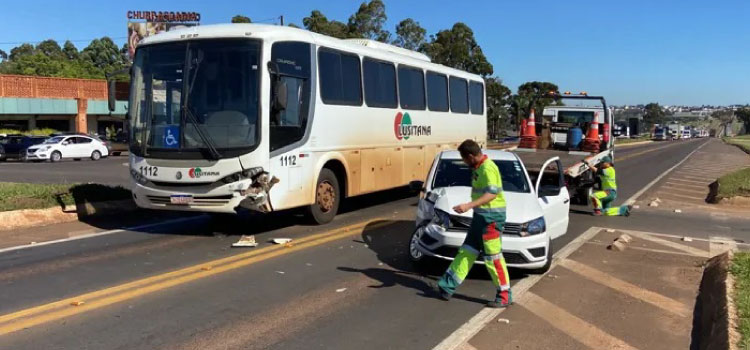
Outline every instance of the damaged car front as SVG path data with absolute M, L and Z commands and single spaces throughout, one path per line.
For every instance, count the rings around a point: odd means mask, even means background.
M 471 171 L 461 160 L 458 152 L 444 152 L 439 155 L 435 165 L 428 175 L 424 188 L 425 193 L 419 201 L 416 224 L 416 228 L 409 242 L 409 254 L 412 261 L 423 264 L 427 258 L 436 258 L 446 260 L 452 260 L 463 243 L 472 220 L 473 211 L 457 214 L 452 208 L 462 203 L 469 201 L 471 193 Z M 507 266 L 544 272 L 548 267 L 551 259 L 550 242 L 543 211 L 532 188 L 530 179 L 520 160 L 510 153 L 504 152 L 488 152 L 500 170 L 503 182 L 503 190 L 507 206 L 507 220 L 503 228 L 502 248 Z M 482 265 L 484 260 L 480 256 L 474 263 Z

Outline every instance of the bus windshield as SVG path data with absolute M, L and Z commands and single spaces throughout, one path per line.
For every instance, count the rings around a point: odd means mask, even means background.
M 222 39 L 186 41 L 151 45 L 138 48 L 133 64 L 130 108 L 130 149 L 135 155 L 163 158 L 205 158 L 212 148 L 216 151 L 213 157 L 234 157 L 253 150 L 259 143 L 259 108 L 260 44 L 257 40 Z

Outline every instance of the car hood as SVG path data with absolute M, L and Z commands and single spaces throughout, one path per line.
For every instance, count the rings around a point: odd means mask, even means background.
M 504 196 L 506 203 L 506 221 L 513 223 L 523 223 L 537 218 L 543 216 L 543 212 L 537 198 L 531 193 L 504 192 Z M 467 217 L 473 216 L 473 210 L 462 214 L 455 213 L 452 208 L 460 204 L 465 203 L 470 201 L 471 193 L 471 187 L 456 186 L 454 187 L 445 187 L 433 189 L 433 192 L 440 193 L 444 193 L 435 201 L 435 207 L 452 215 Z

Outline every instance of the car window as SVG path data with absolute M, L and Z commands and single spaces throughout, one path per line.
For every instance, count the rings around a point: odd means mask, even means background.
M 444 187 L 464 186 L 468 187 L 471 186 L 471 169 L 460 159 L 441 159 L 438 164 L 433 182 L 433 188 Z M 494 160 L 501 174 L 503 186 L 503 190 L 507 192 L 529 193 L 530 189 L 519 160 Z
M 48 144 L 54 144 L 59 143 L 65 138 L 63 137 L 51 137 L 43 142 L 43 143 Z
M 91 143 L 92 139 L 84 137 L 78 137 L 74 138 L 76 139 L 75 143 L 78 144 L 86 144 Z

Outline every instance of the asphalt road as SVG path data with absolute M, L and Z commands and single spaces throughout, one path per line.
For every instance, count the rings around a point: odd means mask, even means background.
M 416 200 L 401 189 L 350 201 L 347 212 L 338 216 L 332 224 L 322 227 L 306 226 L 294 212 L 215 223 L 204 218 L 143 232 L 128 231 L 92 238 L 0 254 L 0 349 L 245 349 L 268 348 L 292 349 L 430 349 L 478 312 L 493 294 L 491 283 L 481 269 L 474 270 L 453 301 L 446 303 L 432 298 L 429 291 L 446 264 L 438 263 L 426 270 L 417 270 L 407 261 L 407 243 L 412 230 Z M 621 203 L 708 140 L 696 140 L 625 147 L 616 154 Z M 714 224 L 709 218 L 679 217 L 661 212 L 637 211 L 629 218 L 590 217 L 586 208 L 573 208 L 568 233 L 552 243 L 557 250 L 591 227 L 649 227 L 648 231 L 679 234 L 709 235 Z M 228 248 L 242 234 L 255 234 L 261 245 L 256 248 Z M 744 220 L 722 222 L 736 227 L 735 237 L 750 241 L 750 225 Z M 265 241 L 279 237 L 294 238 L 292 246 L 276 246 Z M 512 270 L 513 284 L 526 275 Z
M 111 156 L 97 161 L 86 159 L 78 161 L 67 159 L 57 163 L 43 162 L 21 162 L 14 160 L 0 162 L 0 182 L 48 183 L 85 183 L 89 182 L 129 187 L 128 156 Z

